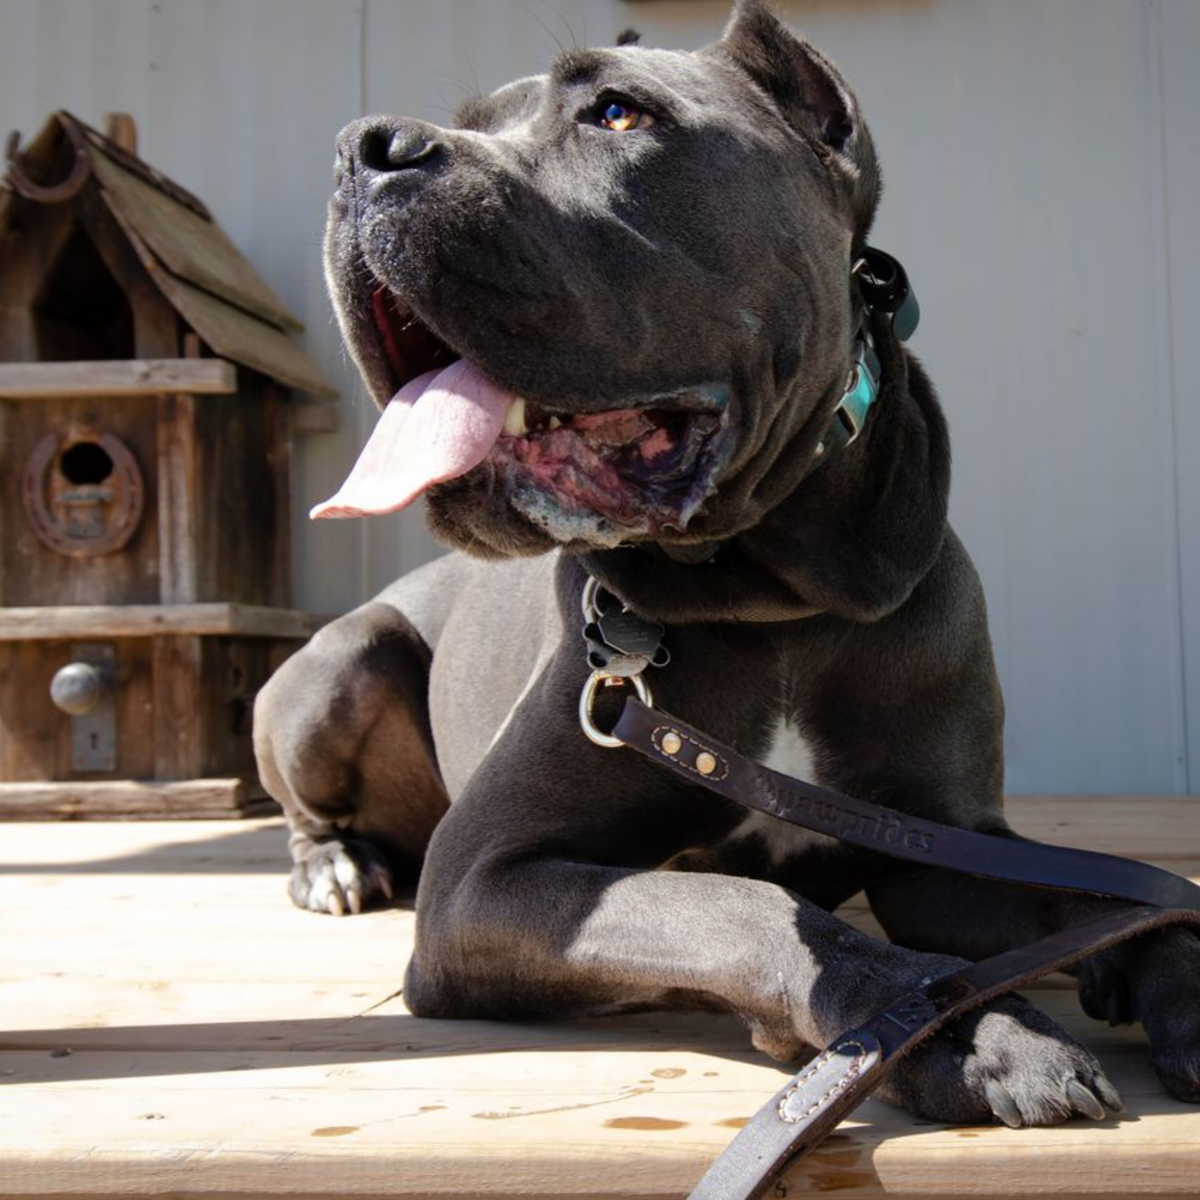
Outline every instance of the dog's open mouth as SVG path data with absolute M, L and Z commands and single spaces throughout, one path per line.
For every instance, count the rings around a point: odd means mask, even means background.
M 379 287 L 372 298 L 376 332 L 396 388 L 362 454 L 336 496 L 313 509 L 313 517 L 346 517 L 398 512 L 432 486 L 460 479 L 481 483 L 559 540 L 619 541 L 623 536 L 684 529 L 714 488 L 714 478 L 722 463 L 728 414 L 721 388 L 705 387 L 674 392 L 602 411 L 573 411 L 519 395 L 488 378 L 475 365 L 457 356 L 385 288 Z

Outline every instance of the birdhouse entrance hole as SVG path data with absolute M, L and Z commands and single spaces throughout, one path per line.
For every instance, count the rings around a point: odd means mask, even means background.
M 143 513 L 145 489 L 141 471 L 128 446 L 109 431 L 71 439 L 52 432 L 39 439 L 27 462 L 24 481 L 24 499 L 27 516 L 38 539 L 57 553 L 82 559 L 109 554 L 124 547 L 131 539 Z
M 102 484 L 112 473 L 114 466 L 112 458 L 102 446 L 94 441 L 80 441 L 71 446 L 61 454 L 59 468 L 66 480 L 75 485 Z

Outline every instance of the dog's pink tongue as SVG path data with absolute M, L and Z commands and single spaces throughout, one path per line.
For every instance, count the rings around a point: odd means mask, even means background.
M 432 484 L 460 476 L 482 462 L 499 436 L 507 408 L 515 396 L 487 379 L 476 367 L 461 359 L 441 370 L 428 372 L 405 385 L 387 405 L 363 451 L 337 494 L 311 510 L 311 518 L 349 517 L 384 514 L 402 509 Z

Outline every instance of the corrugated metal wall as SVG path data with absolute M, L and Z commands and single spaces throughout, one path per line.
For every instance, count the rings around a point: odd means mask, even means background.
M 954 519 L 984 574 L 1009 708 L 1009 784 L 1014 791 L 1200 791 L 1200 474 L 1192 466 L 1200 446 L 1200 228 L 1192 215 L 1200 186 L 1200 6 L 1187 0 L 1010 0 L 1006 3 L 872 0 L 781 3 L 777 7 L 840 63 L 860 94 L 883 158 L 888 185 L 876 241 L 909 264 L 925 315 L 915 346 L 936 379 L 956 437 Z M 463 96 L 544 67 L 560 43 L 603 43 L 631 23 L 653 44 L 693 46 L 717 36 L 728 7 L 718 0 L 0 0 L 0 125 L 30 132 L 57 106 L 96 122 L 105 110 L 128 109 L 139 118 L 143 155 L 202 196 L 259 270 L 308 323 L 308 347 L 345 389 L 343 428 L 299 446 L 295 504 L 298 602 L 323 611 L 342 611 L 433 551 L 418 516 L 309 526 L 302 513 L 336 486 L 374 417 L 340 351 L 322 286 L 319 247 L 334 133 L 362 111 L 393 110 L 444 122 Z

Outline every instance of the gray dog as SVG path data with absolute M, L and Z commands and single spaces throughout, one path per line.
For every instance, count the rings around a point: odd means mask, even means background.
M 391 899 L 394 879 L 423 860 L 406 1000 L 414 1014 L 444 1017 L 566 1017 L 652 1008 L 731 1010 L 748 1024 L 755 1046 L 782 1060 L 824 1043 L 922 980 L 1083 917 L 1087 902 L 912 866 L 753 815 L 629 752 L 597 746 L 580 731 L 580 693 L 590 675 L 580 598 L 590 576 L 605 600 L 664 626 L 670 665 L 650 671 L 656 704 L 770 765 L 917 815 L 1011 837 L 1002 814 L 1002 709 L 978 578 L 946 520 L 949 462 L 946 428 L 929 382 L 856 277 L 880 190 L 877 160 L 855 99 L 830 62 L 786 31 L 757 0 L 744 0 L 720 42 L 694 54 L 644 49 L 628 34 L 615 49 L 567 51 L 545 76 L 520 80 L 462 108 L 452 129 L 386 116 L 355 121 L 341 133 L 327 244 L 328 279 L 346 340 L 384 416 L 348 481 L 320 516 L 392 512 L 424 493 L 436 534 L 461 551 L 415 572 L 323 631 L 275 675 L 256 703 L 255 736 L 262 778 L 292 823 L 292 897 L 300 907 L 339 914 Z M 934 1120 L 1042 1124 L 1121 1107 L 1095 1058 L 1033 1006 L 1012 996 L 964 1018 L 897 1066 L 884 1089 L 889 1099 Z M 1172 1095 L 1200 1101 L 1200 940 L 1168 931 L 1104 954 L 1080 972 L 1081 1002 L 1093 1017 L 1143 1022 L 1156 1068 Z M 830 912 L 862 888 L 893 943 L 857 933 Z M 591 716 L 601 730 L 627 692 L 604 687 Z M 878 385 L 854 411 L 847 400 L 864 375 Z

